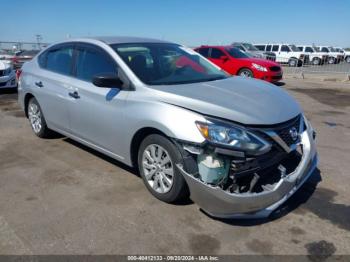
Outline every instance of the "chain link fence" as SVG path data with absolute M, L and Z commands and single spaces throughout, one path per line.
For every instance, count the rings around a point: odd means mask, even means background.
M 282 58 L 278 59 L 279 63 L 283 66 L 283 70 L 285 75 L 308 74 L 325 74 L 329 75 L 334 74 L 343 74 L 350 75 L 350 61 L 347 61 L 343 58 L 338 61 L 330 63 L 326 58 L 320 61 L 321 62 L 316 62 L 311 60 L 307 60 L 298 61 L 298 65 L 292 66 L 290 64 L 290 59 Z

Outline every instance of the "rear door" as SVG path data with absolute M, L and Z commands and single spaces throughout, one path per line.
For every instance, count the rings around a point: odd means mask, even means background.
M 68 92 L 72 79 L 73 49 L 73 44 L 62 44 L 49 49 L 38 58 L 39 66 L 38 75 L 34 71 L 31 81 L 32 81 L 32 85 L 35 89 L 35 95 L 41 107 L 47 123 L 50 128 L 57 129 L 69 132 L 70 127 L 68 107 L 69 99 Z
M 116 157 L 120 157 L 120 144 L 123 137 L 123 132 L 127 132 L 124 127 L 125 123 L 124 118 L 124 105 L 129 91 L 121 90 L 117 88 L 103 88 L 95 86 L 92 82 L 92 78 L 97 74 L 106 73 L 112 73 L 117 75 L 120 70 L 114 60 L 101 48 L 93 45 L 85 44 L 79 44 L 76 46 L 74 71 L 75 79 L 72 83 L 70 93 L 75 95 L 71 96 L 70 110 L 72 133 L 77 137 L 115 154 Z

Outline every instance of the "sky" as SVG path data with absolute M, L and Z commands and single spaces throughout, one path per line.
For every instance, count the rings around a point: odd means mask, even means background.
M 183 44 L 191 47 L 203 44 L 229 44 L 235 41 L 245 41 L 254 43 L 279 42 L 301 44 L 314 44 L 350 47 L 350 0 L 335 0 L 331 1 L 323 0 L 295 0 L 291 1 L 281 0 L 246 0 L 242 1 L 228 0 L 123 0 L 61 0 L 57 1 L 41 0 L 0 0 L 1 19 L 0 34 L 0 41 L 36 41 L 35 35 L 41 34 L 44 42 L 50 43 L 72 37 L 117 35 L 149 37 L 163 39 Z

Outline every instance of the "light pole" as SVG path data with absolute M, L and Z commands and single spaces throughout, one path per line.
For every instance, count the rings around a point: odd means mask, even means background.
M 41 49 L 40 42 L 42 39 L 42 35 L 38 34 L 36 36 L 37 44 L 39 51 Z

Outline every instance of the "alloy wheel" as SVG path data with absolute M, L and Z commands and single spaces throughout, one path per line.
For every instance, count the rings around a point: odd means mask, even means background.
M 161 146 L 156 144 L 152 144 L 147 146 L 144 151 L 142 157 L 142 166 L 145 177 L 149 185 L 152 189 L 158 193 L 165 193 L 169 192 L 172 187 L 174 180 L 174 167 L 171 160 L 169 153 Z
M 42 127 L 42 120 L 41 113 L 40 109 L 38 105 L 34 103 L 30 103 L 29 107 L 28 108 L 28 117 L 31 124 L 32 128 L 35 133 L 39 133 L 41 131 Z
M 247 70 L 243 70 L 240 74 L 240 76 L 247 77 L 252 77 L 252 74 Z

